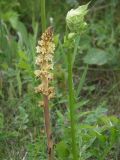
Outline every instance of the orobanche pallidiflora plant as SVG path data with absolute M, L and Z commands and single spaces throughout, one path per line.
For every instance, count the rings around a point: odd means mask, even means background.
M 55 44 L 53 42 L 53 31 L 52 27 L 48 27 L 42 35 L 40 41 L 38 41 L 38 44 L 36 48 L 38 56 L 37 54 L 36 60 L 35 62 L 38 67 L 38 70 L 35 71 L 35 75 L 41 82 L 35 89 L 35 90 L 37 93 L 41 93 L 43 96 L 43 101 L 40 101 L 39 104 L 41 106 L 43 106 L 44 110 L 45 128 L 47 136 L 47 144 L 48 158 L 49 160 L 53 160 L 53 146 L 52 135 L 50 119 L 49 104 L 49 100 L 54 97 L 54 88 L 55 87 L 51 86 L 51 82 L 53 79 L 53 72 L 52 74 L 53 66 L 53 57 L 55 48 Z

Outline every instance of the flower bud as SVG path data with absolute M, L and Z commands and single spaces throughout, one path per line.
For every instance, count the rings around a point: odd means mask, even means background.
M 88 11 L 87 7 L 88 9 L 89 2 L 88 4 L 80 6 L 76 9 L 72 9 L 67 13 L 66 20 L 67 25 L 71 32 L 80 33 L 86 29 L 87 24 L 84 19 L 85 15 L 86 15 Z

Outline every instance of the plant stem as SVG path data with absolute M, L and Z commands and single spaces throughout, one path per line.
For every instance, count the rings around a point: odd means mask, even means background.
M 72 144 L 72 148 L 73 160 L 78 160 L 77 150 L 76 141 L 76 134 L 75 119 L 75 112 L 74 97 L 73 83 L 72 76 L 72 59 L 71 55 L 72 56 L 70 52 L 67 56 L 68 64 L 68 78 L 69 94 L 69 101 L 70 115 L 71 131 Z
M 40 3 L 41 1 L 41 16 L 42 28 L 42 32 L 44 32 L 46 28 L 46 19 L 45 6 L 45 0 L 41 0 Z
M 48 104 L 48 96 L 44 95 L 44 111 L 45 125 L 46 132 L 47 136 L 47 140 L 48 152 L 48 160 L 53 160 L 53 145 L 52 136 L 51 127 L 50 118 L 50 114 Z
M 50 114 L 49 107 L 48 96 L 44 95 L 44 115 L 45 123 L 45 127 L 47 138 L 47 142 L 48 156 L 48 160 L 53 160 L 54 153 L 52 152 L 54 152 L 53 149 L 53 142 L 52 138 L 51 125 Z M 42 32 L 44 32 L 46 28 L 46 21 L 45 6 L 45 0 L 41 0 L 41 16 L 42 28 Z

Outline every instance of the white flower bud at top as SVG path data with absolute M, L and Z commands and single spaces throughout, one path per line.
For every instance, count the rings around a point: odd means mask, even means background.
M 80 6 L 76 9 L 72 9 L 67 13 L 66 20 L 67 25 L 71 32 L 80 33 L 85 30 L 85 29 L 87 25 L 87 24 L 84 19 L 85 15 L 86 15 L 88 11 L 87 7 L 88 9 L 89 2 L 88 4 Z

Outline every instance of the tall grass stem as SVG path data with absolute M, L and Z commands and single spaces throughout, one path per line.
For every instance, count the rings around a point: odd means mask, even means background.
M 45 0 L 41 0 L 40 3 L 41 1 L 41 18 L 42 28 L 42 32 L 44 32 L 46 28 L 46 17 L 45 4 Z

